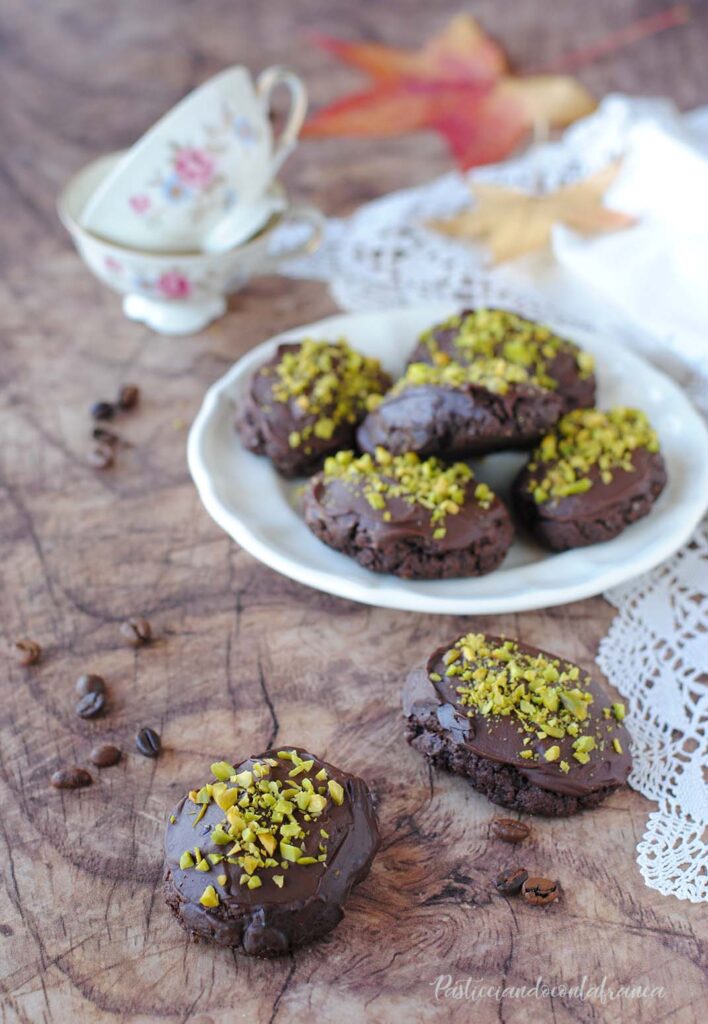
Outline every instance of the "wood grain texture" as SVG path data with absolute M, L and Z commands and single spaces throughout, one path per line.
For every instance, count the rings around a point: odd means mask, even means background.
M 325 596 L 278 577 L 235 547 L 206 516 L 187 477 L 185 434 L 205 389 L 244 351 L 273 332 L 334 311 L 322 285 L 264 278 L 235 300 L 228 316 L 195 339 L 164 340 L 123 319 L 117 299 L 85 273 L 56 220 L 52 203 L 63 178 L 95 154 L 125 145 L 186 90 L 225 64 L 243 60 L 255 68 L 284 59 L 307 77 L 316 104 L 357 83 L 358 78 L 300 40 L 312 29 L 416 45 L 458 7 L 412 0 L 327 4 L 322 0 L 243 2 L 53 0 L 52 4 L 9 0 L 0 34 L 3 136 L 0 198 L 5 228 L 0 295 L 3 336 L 0 360 L 0 633 L 5 642 L 29 634 L 45 648 L 41 665 L 21 670 L 9 658 L 0 677 L 0 847 L 4 875 L 0 901 L 0 1020 L 5 1024 L 169 1021 L 202 1024 L 324 1021 L 577 1021 L 690 1022 L 702 1019 L 704 912 L 645 888 L 633 857 L 651 805 L 627 791 L 593 813 L 569 821 L 539 822 L 522 858 L 531 869 L 559 876 L 566 890 L 565 902 L 542 912 L 493 895 L 489 879 L 517 854 L 486 839 L 486 824 L 497 811 L 456 779 L 431 774 L 404 742 L 398 694 L 404 673 L 441 641 L 488 621 L 418 616 L 366 608 Z M 254 754 L 274 741 L 302 743 L 369 779 L 379 794 L 384 846 L 370 877 L 353 896 L 344 922 L 327 940 L 280 962 L 263 964 L 190 943 L 169 916 L 159 892 L 162 834 L 167 810 L 215 757 Z M 286 172 L 294 193 L 338 214 L 390 188 L 424 181 L 450 166 L 439 139 L 426 135 L 384 142 L 332 141 L 303 145 Z M 545 62 L 663 5 L 629 0 L 483 1 L 469 5 L 503 39 L 520 68 Z M 701 4 L 689 26 L 587 68 L 582 79 L 599 93 L 615 89 L 672 95 L 685 107 L 706 99 L 706 4 Z M 439 973 L 504 985 L 558 983 L 657 984 L 666 988 L 664 999 L 606 1004 L 553 997 L 537 1001 L 434 1002 L 431 983 Z M 494 619 L 494 628 L 553 649 L 589 668 L 613 612 L 600 598 L 554 610 Z M 133 446 L 121 449 L 114 470 L 102 474 L 86 467 L 90 403 L 128 381 L 141 385 L 142 405 L 117 426 Z M 126 753 L 118 767 L 97 772 L 89 790 L 63 794 L 48 787 L 49 773 L 65 762 L 83 763 L 97 737 L 118 743 Z M 110 713 L 94 723 L 74 717 L 73 681 L 85 670 L 103 674 L 110 686 Z M 137 652 L 125 645 L 117 626 L 135 613 L 149 617 L 160 640 Z M 146 723 L 161 731 L 166 752 L 155 762 L 133 751 L 135 730 Z

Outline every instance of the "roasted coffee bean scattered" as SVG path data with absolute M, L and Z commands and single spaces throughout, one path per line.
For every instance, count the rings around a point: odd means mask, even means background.
M 123 637 L 133 646 L 137 647 L 149 643 L 152 638 L 152 631 L 149 621 L 144 618 L 138 617 L 136 618 L 131 618 L 122 623 L 120 627 L 120 631 Z
M 492 821 L 491 828 L 492 835 L 496 838 L 509 843 L 519 843 L 526 839 L 530 835 L 531 831 L 530 827 L 526 824 L 515 819 L 499 818 Z
M 148 727 L 144 727 L 136 734 L 136 746 L 139 752 L 146 757 L 155 758 L 159 755 L 161 748 L 161 740 L 159 734 L 154 730 Z
M 522 890 L 522 894 L 525 901 L 532 905 L 545 906 L 555 901 L 560 896 L 560 887 L 558 882 L 546 878 L 538 877 L 530 877 L 523 883 Z
M 112 419 L 117 409 L 113 403 L 105 401 L 98 401 L 91 406 L 90 413 L 93 419 L 98 420 L 105 420 Z
M 137 386 L 129 384 L 121 386 L 119 393 L 117 405 L 123 410 L 127 411 L 133 409 L 136 405 L 139 399 L 139 390 Z
M 121 757 L 121 750 L 113 744 L 103 743 L 94 747 L 91 751 L 89 757 L 92 763 L 100 768 L 112 766 L 118 763 Z
M 87 719 L 93 718 L 101 714 L 105 707 L 106 698 L 103 692 L 92 691 L 85 694 L 76 704 L 76 714 L 80 717 Z
M 521 890 L 523 883 L 528 879 L 528 872 L 522 868 L 513 868 L 501 873 L 495 880 L 495 889 L 502 895 L 513 895 L 517 893 Z
M 38 643 L 28 638 L 20 638 L 15 643 L 16 656 L 19 663 L 24 666 L 29 666 L 37 664 L 41 658 L 42 650 Z
M 109 445 L 114 447 L 119 444 L 120 438 L 116 433 L 104 427 L 97 426 L 92 429 L 92 436 L 94 440 L 103 444 Z
M 87 458 L 89 464 L 96 469 L 108 469 L 112 467 L 115 461 L 114 446 L 106 442 L 99 442 L 90 451 Z
M 84 674 L 78 678 L 75 685 L 75 689 L 78 696 L 82 697 L 90 693 L 97 693 L 106 694 L 106 685 L 105 681 L 101 676 L 93 674 Z
M 89 786 L 93 780 L 89 772 L 84 769 L 77 766 L 72 766 L 56 770 L 51 777 L 51 783 L 55 788 L 64 789 L 74 789 Z

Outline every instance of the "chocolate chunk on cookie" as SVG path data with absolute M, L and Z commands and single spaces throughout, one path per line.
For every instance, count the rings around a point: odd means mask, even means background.
M 351 889 L 367 876 L 380 842 L 371 793 L 363 781 L 299 748 L 270 750 L 235 765 L 222 761 L 212 764 L 213 779 L 183 798 L 172 813 L 166 832 L 165 899 L 182 926 L 196 939 L 203 938 L 262 958 L 281 955 L 323 936 L 338 924 Z
M 314 477 L 304 492 L 304 520 L 316 536 L 331 547 L 355 559 L 360 565 L 373 571 L 415 579 L 433 579 L 480 575 L 490 572 L 501 563 L 511 543 L 514 531 L 506 508 L 486 484 L 476 481 L 473 472 L 465 463 L 444 464 L 434 457 L 423 461 L 413 453 L 394 456 L 379 447 L 374 456 L 342 452 L 326 460 L 324 470 Z
M 386 391 L 391 382 L 376 359 L 368 358 L 353 350 L 342 340 L 330 342 L 306 339 L 301 342 L 281 344 L 272 358 L 254 373 L 244 402 L 237 415 L 237 428 L 245 446 L 255 453 L 268 456 L 281 474 L 289 477 L 308 474 L 318 468 L 327 454 L 352 446 L 356 427 L 366 413 L 368 398 Z
M 664 488 L 667 478 L 664 461 L 659 450 L 659 442 L 644 413 L 635 409 L 617 408 L 605 413 L 596 409 L 576 410 L 566 415 L 532 453 L 529 464 L 518 475 L 513 486 L 513 503 L 520 519 L 539 542 L 551 550 L 560 551 L 610 540 L 622 532 L 627 526 L 648 514 Z
M 526 644 L 484 634 L 467 634 L 435 651 L 424 668 L 410 673 L 403 696 L 409 743 L 437 767 L 465 777 L 475 789 L 497 804 L 530 814 L 562 817 L 595 806 L 626 782 L 631 765 L 628 733 L 623 724 L 625 705 L 613 702 L 605 688 L 574 664 Z
M 380 445 L 396 455 L 411 451 L 421 455 L 438 454 L 449 457 L 478 455 L 505 448 L 526 447 L 534 443 L 555 424 L 562 412 L 562 400 L 556 392 L 547 388 L 522 367 L 500 358 L 489 358 L 462 365 L 453 362 L 443 366 L 415 363 L 408 366 L 404 375 L 382 399 L 372 399 L 372 408 L 356 434 L 361 450 L 372 452 Z
M 468 363 L 478 359 L 499 357 L 524 368 L 561 397 L 564 412 L 574 408 L 592 406 L 595 400 L 596 383 L 592 356 L 567 339 L 560 337 L 549 328 L 511 312 L 495 309 L 467 309 L 424 332 L 409 361 L 444 365 L 449 362 Z

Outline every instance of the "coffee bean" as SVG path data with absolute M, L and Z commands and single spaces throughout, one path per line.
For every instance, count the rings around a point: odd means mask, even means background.
M 498 876 L 495 881 L 495 889 L 502 895 L 513 895 L 519 892 L 523 884 L 528 879 L 528 872 L 522 868 L 512 868 L 505 871 Z
M 38 643 L 28 638 L 23 638 L 16 640 L 14 645 L 17 659 L 22 666 L 29 666 L 37 664 L 41 658 L 42 650 Z
M 139 752 L 146 757 L 155 758 L 159 755 L 161 748 L 161 740 L 159 734 L 154 730 L 148 727 L 144 727 L 136 734 L 136 746 Z
M 92 433 L 92 437 L 94 440 L 110 446 L 115 447 L 120 441 L 120 437 L 114 432 L 104 427 L 93 427 Z
M 75 766 L 59 769 L 53 773 L 50 779 L 52 786 L 61 789 L 74 789 L 84 787 L 91 785 L 93 780 L 89 772 L 82 768 Z
M 526 878 L 522 888 L 522 894 L 525 901 L 532 905 L 544 906 L 549 904 L 556 900 L 560 894 L 560 888 L 559 883 L 546 878 L 538 877 Z
M 120 749 L 113 745 L 108 743 L 103 743 L 94 747 L 91 751 L 89 757 L 93 764 L 100 768 L 112 766 L 118 763 L 121 757 L 121 753 Z
M 133 646 L 137 647 L 150 642 L 152 638 L 152 633 L 150 623 L 145 618 L 130 618 L 121 624 L 120 631 L 123 637 Z
M 531 831 L 530 827 L 526 824 L 515 819 L 499 818 L 492 821 L 491 828 L 492 835 L 496 838 L 509 843 L 520 843 L 530 835 Z
M 76 714 L 80 717 L 87 719 L 93 718 L 101 714 L 105 706 L 105 696 L 102 692 L 93 691 L 85 694 L 76 704 Z
M 113 403 L 105 401 L 98 401 L 91 406 L 90 413 L 92 418 L 96 420 L 105 420 L 112 419 L 115 414 L 116 409 Z
M 117 404 L 123 410 L 127 411 L 133 409 L 139 400 L 139 388 L 134 385 L 126 384 L 121 387 L 119 392 Z
M 101 676 L 93 674 L 85 674 L 78 678 L 75 685 L 75 689 L 78 696 L 82 697 L 90 693 L 97 693 L 106 694 L 106 685 L 105 681 Z
M 88 463 L 94 468 L 102 470 L 108 469 L 113 466 L 115 461 L 114 446 L 105 442 L 95 444 L 87 456 Z

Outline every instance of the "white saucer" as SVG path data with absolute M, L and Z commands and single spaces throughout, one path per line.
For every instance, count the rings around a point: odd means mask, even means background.
M 371 572 L 315 539 L 297 513 L 297 484 L 283 480 L 272 468 L 268 460 L 245 451 L 234 429 L 235 409 L 253 371 L 271 356 L 279 342 L 310 336 L 332 339 L 343 337 L 364 354 L 379 357 L 389 373 L 399 375 L 420 331 L 455 312 L 446 306 L 428 305 L 389 311 L 335 316 L 287 332 L 262 344 L 243 357 L 208 392 L 189 435 L 188 464 L 203 503 L 214 520 L 249 553 L 278 572 L 317 589 L 368 604 L 418 612 L 446 614 L 498 614 L 551 606 L 593 596 L 652 568 L 680 547 L 689 537 L 708 506 L 708 430 L 683 393 L 671 380 L 613 339 L 554 322 L 550 326 L 588 350 L 597 358 L 598 406 L 627 405 L 644 409 L 659 435 L 670 481 L 651 514 L 609 542 L 554 555 L 523 538 L 517 538 L 500 569 L 484 577 L 434 581 L 409 581 Z M 472 463 L 477 475 L 505 497 L 506 487 L 525 458 L 517 453 L 500 453 Z

